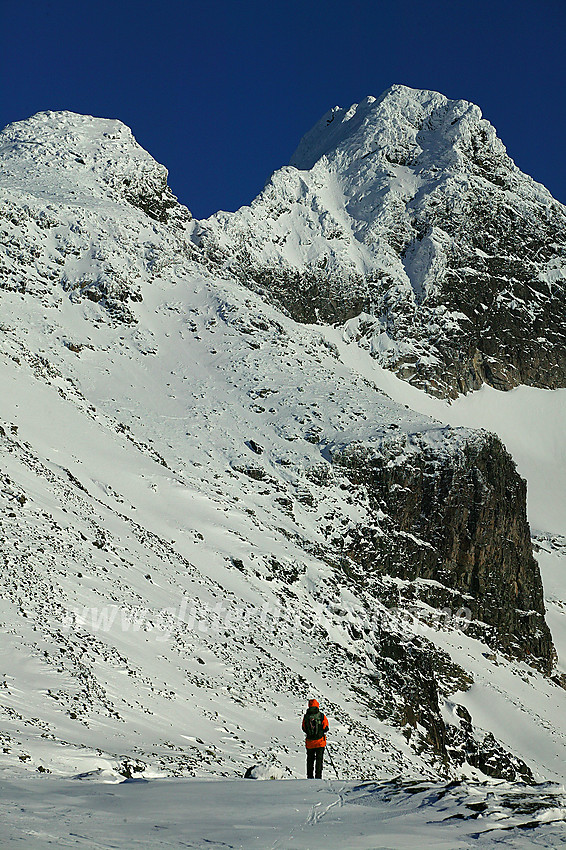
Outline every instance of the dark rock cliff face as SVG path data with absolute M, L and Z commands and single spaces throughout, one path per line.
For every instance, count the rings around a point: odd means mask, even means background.
M 547 206 L 533 202 L 526 208 L 515 203 L 513 191 L 520 181 L 508 168 L 505 187 L 495 185 L 496 175 L 489 171 L 481 182 L 476 175 L 470 178 L 470 189 L 458 199 L 459 210 L 450 210 L 428 198 L 416 207 L 413 223 L 416 233 L 415 241 L 401 249 L 401 255 L 426 249 L 426 241 L 436 232 L 444 242 L 444 270 L 438 274 L 435 288 L 418 299 L 418 309 L 413 312 L 394 304 L 389 312 L 388 328 L 393 338 L 402 338 L 402 333 L 421 340 L 435 327 L 440 331 L 432 340 L 440 361 L 436 364 L 419 361 L 407 365 L 410 381 L 438 395 L 455 395 L 479 388 L 484 382 L 498 389 L 507 390 L 521 384 L 539 387 L 556 388 L 566 386 L 566 337 L 563 320 L 566 313 L 566 218 L 563 207 L 557 203 Z M 478 150 L 478 162 L 490 164 L 489 149 Z M 456 328 L 445 319 L 459 313 Z M 384 302 L 378 297 L 375 308 Z
M 350 535 L 347 554 L 370 574 L 385 574 L 412 581 L 423 578 L 434 583 L 419 585 L 419 596 L 437 608 L 449 603 L 469 608 L 473 621 L 470 627 L 485 640 L 509 653 L 549 672 L 554 658 L 552 639 L 544 618 L 543 592 L 539 569 L 534 557 L 526 515 L 526 485 L 517 472 L 513 461 L 494 435 L 481 435 L 449 453 L 439 454 L 436 448 L 423 445 L 417 452 L 404 437 L 390 439 L 378 449 L 355 443 L 333 451 L 332 459 L 353 482 L 364 487 L 378 519 L 375 529 L 360 528 Z
M 232 271 L 242 283 L 255 291 L 268 302 L 275 305 L 296 321 L 302 323 L 342 323 L 372 309 L 372 302 L 371 284 L 362 276 L 338 276 L 326 272 L 323 268 L 299 271 L 285 268 L 263 267 L 257 264 L 243 247 L 231 257 Z M 219 264 L 226 258 L 222 257 Z

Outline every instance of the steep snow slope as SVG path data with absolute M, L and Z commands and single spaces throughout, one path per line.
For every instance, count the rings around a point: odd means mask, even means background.
M 303 773 L 300 719 L 304 698 L 317 693 L 331 718 L 335 760 L 343 777 L 494 771 L 512 778 L 536 776 L 561 779 L 564 759 L 563 690 L 556 681 L 485 646 L 467 627 L 460 600 L 441 615 L 421 599 L 418 584 L 365 571 L 343 551 L 352 529 L 367 528 L 383 538 L 386 517 L 332 460 L 333 452 L 359 445 L 395 464 L 428 451 L 436 464 L 447 459 L 463 466 L 466 453 L 486 445 L 485 434 L 450 428 L 389 399 L 340 356 L 321 328 L 299 325 L 225 273 L 194 242 L 194 226 L 164 185 L 165 175 L 120 123 L 57 112 L 14 125 L 1 134 L 3 264 L 0 393 L 3 522 L 1 703 L 5 763 L 62 771 L 99 767 L 187 774 L 235 774 L 257 760 L 272 761 L 289 775 Z M 411 608 L 384 603 L 407 592 Z M 485 709 L 496 698 L 497 716 Z
M 275 172 L 253 204 L 234 213 L 220 213 L 195 226 L 194 241 L 205 246 L 210 256 L 286 308 L 297 320 L 341 323 L 363 313 L 358 329 L 359 341 L 383 365 L 432 394 L 452 397 L 486 383 L 503 390 L 522 384 L 543 387 L 563 387 L 566 383 L 566 342 L 562 319 L 566 306 L 566 210 L 545 188 L 520 172 L 478 107 L 466 101 L 451 101 L 439 93 L 394 86 L 377 99 L 368 96 L 362 103 L 329 111 L 303 139 L 288 166 Z

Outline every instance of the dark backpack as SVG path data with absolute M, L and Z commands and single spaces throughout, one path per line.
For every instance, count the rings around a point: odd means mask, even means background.
M 323 737 L 324 734 L 323 727 L 324 714 L 318 710 L 316 712 L 312 713 L 307 712 L 304 717 L 304 728 L 307 740 L 317 740 Z

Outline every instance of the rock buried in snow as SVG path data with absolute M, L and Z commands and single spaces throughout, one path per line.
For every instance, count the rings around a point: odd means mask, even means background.
M 123 776 L 112 769 L 100 767 L 90 771 L 82 772 L 71 777 L 72 779 L 82 781 L 92 781 L 113 784 L 124 782 Z
M 274 766 L 255 765 L 248 768 L 243 778 L 249 779 L 262 780 L 277 780 L 285 778 L 282 770 Z

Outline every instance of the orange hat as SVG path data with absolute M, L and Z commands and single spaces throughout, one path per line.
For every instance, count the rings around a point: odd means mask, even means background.
M 308 703 L 308 707 L 311 708 L 311 707 L 315 707 L 319 708 L 319 702 L 315 699 L 310 699 Z

